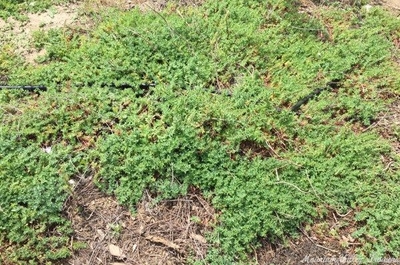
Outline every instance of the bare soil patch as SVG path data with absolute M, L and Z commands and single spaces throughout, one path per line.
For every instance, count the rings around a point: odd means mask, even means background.
M 78 18 L 78 11 L 79 5 L 75 4 L 71 4 L 67 6 L 56 6 L 43 13 L 37 14 L 27 14 L 28 20 L 23 22 L 10 18 L 6 21 L 0 19 L 0 29 L 1 39 L 0 44 L 4 44 L 6 43 L 15 47 L 15 53 L 25 58 L 27 62 L 34 63 L 37 57 L 44 54 L 45 50 L 37 50 L 33 48 L 31 44 L 32 40 L 32 34 L 36 31 L 42 30 L 47 31 L 51 29 L 64 27 L 73 24 Z
M 400 0 L 383 0 L 382 3 L 383 6 L 385 6 L 398 14 L 400 14 Z
M 262 242 L 262 247 L 254 253 L 255 258 L 258 264 L 285 264 L 289 265 L 306 264 L 357 264 L 355 253 L 355 249 L 360 243 L 350 235 L 357 229 L 354 219 L 354 212 L 350 211 L 344 214 L 340 214 L 333 210 L 324 219 L 318 220 L 312 225 L 306 226 L 299 228 L 300 236 L 298 239 L 294 239 L 283 245 L 273 245 L 264 239 Z
M 392 144 L 393 149 L 396 154 L 400 154 L 400 99 L 398 99 L 388 106 L 388 110 L 382 113 L 378 116 L 377 121 L 370 127 L 376 127 L 381 135 L 385 138 L 389 140 Z
M 188 259 L 199 260 L 205 257 L 208 246 L 206 234 L 212 231 L 216 221 L 216 213 L 209 203 L 193 188 L 188 195 L 172 200 L 166 200 L 154 205 L 154 198 L 146 192 L 142 201 L 137 206 L 136 214 L 132 214 L 126 207 L 120 205 L 114 197 L 105 195 L 96 188 L 91 180 L 81 180 L 77 185 L 72 195 L 66 204 L 65 211 L 68 218 L 72 223 L 74 234 L 71 240 L 86 243 L 88 248 L 77 251 L 69 260 L 65 260 L 60 264 L 82 265 L 101 264 L 186 264 Z

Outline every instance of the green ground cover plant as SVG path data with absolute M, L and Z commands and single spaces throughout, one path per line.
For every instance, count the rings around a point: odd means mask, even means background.
M 0 256 L 4 260 L 22 264 L 50 262 L 70 255 L 69 224 L 61 215 L 63 203 L 69 192 L 68 180 L 79 175 L 95 174 L 95 182 L 104 192 L 115 195 L 121 203 L 130 206 L 133 212 L 145 189 L 157 195 L 160 200 L 185 194 L 190 186 L 198 187 L 220 213 L 213 234 L 207 235 L 212 246 L 205 261 L 195 261 L 199 264 L 217 264 L 250 263 L 247 255 L 264 237 L 275 243 L 296 234 L 300 226 L 318 217 L 324 217 L 331 208 L 343 214 L 350 209 L 356 210 L 359 229 L 354 235 L 363 243 L 358 255 L 365 257 L 399 256 L 398 210 L 400 205 L 395 196 L 399 180 L 398 171 L 388 171 L 380 156 L 392 156 L 390 145 L 375 132 L 356 129 L 371 124 L 390 99 L 387 95 L 398 93 L 400 78 L 392 61 L 395 52 L 393 40 L 399 37 L 400 22 L 378 8 L 366 9 L 340 6 L 318 9 L 318 19 L 299 13 L 297 5 L 291 1 L 235 1 L 210 1 L 198 8 L 181 8 L 179 14 L 171 7 L 162 12 L 109 11 L 100 25 L 89 34 L 81 35 L 72 29 L 52 31 L 36 37 L 37 47 L 44 47 L 47 52 L 38 65 L 17 66 L 18 58 L 4 55 L 10 50 L 2 50 L 1 74 L 8 77 L 10 84 L 47 84 L 49 91 L 40 95 L 25 94 L 15 91 L 1 91 L 0 166 L 0 243 L 7 246 Z M 299 116 L 290 111 L 290 107 L 313 90 L 333 80 L 339 80 L 341 85 L 331 91 L 326 91 L 303 107 Z M 130 85 L 133 89 L 121 90 L 114 88 L 123 85 Z M 155 88 L 145 84 L 156 83 Z M 51 147 L 50 153 L 43 151 Z
M 0 0 L 0 18 L 5 19 L 12 16 L 23 20 L 25 12 L 37 12 L 45 10 L 50 7 L 54 5 L 64 3 L 69 1 L 67 0 L 42 0 L 38 1 L 18 0 Z

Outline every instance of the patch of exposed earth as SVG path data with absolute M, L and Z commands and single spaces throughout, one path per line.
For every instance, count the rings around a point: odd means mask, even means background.
M 79 5 L 75 4 L 71 4 L 67 6 L 56 6 L 43 13 L 37 14 L 27 14 L 27 21 L 23 22 L 10 18 L 5 21 L 0 19 L 0 29 L 1 39 L 0 44 L 6 44 L 15 47 L 15 53 L 25 58 L 27 62 L 33 63 L 40 55 L 44 55 L 45 51 L 43 50 L 37 50 L 32 47 L 32 37 L 33 33 L 40 30 L 45 31 L 52 29 L 64 27 L 75 23 L 78 17 L 78 11 Z
M 130 264 L 186 264 L 188 259 L 201 260 L 205 258 L 208 245 L 205 235 L 211 231 L 216 222 L 216 212 L 206 200 L 194 189 L 190 190 L 189 194 L 173 200 L 166 200 L 154 204 L 154 198 L 146 192 L 142 200 L 137 206 L 135 215 L 127 208 L 120 205 L 113 196 L 106 195 L 98 190 L 90 179 L 80 179 L 76 185 L 73 194 L 66 203 L 64 209 L 68 219 L 71 220 L 74 231 L 71 241 L 85 243 L 87 248 L 76 251 L 71 258 L 60 263 L 72 265 L 107 264 L 117 265 Z
M 400 0 L 383 0 L 382 3 L 383 6 L 385 6 L 398 14 L 400 14 Z

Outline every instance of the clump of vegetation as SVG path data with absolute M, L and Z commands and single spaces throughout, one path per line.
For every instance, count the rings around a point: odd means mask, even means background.
M 0 18 L 5 19 L 12 16 L 19 18 L 23 18 L 25 12 L 35 12 L 42 11 L 54 5 L 62 3 L 68 2 L 68 0 L 42 0 L 38 1 L 30 0 L 0 0 Z
M 399 203 L 393 196 L 399 173 L 386 171 L 380 155 L 390 155 L 390 146 L 375 133 L 354 130 L 358 126 L 368 126 L 383 107 L 388 93 L 396 93 L 400 80 L 392 63 L 393 43 L 400 29 L 400 23 L 378 8 L 367 11 L 340 7 L 318 10 L 318 20 L 299 13 L 291 1 L 236 1 L 210 1 L 197 8 L 183 8 L 178 15 L 170 9 L 160 13 L 125 12 L 114 11 L 88 36 L 81 36 L 72 31 L 54 31 L 43 37 L 47 40 L 37 44 L 46 48 L 47 54 L 39 66 L 16 67 L 6 72 L 11 83 L 46 83 L 51 91 L 36 97 L 7 91 L 0 94 L 2 109 L 0 173 L 1 181 L 0 209 L 8 214 L 1 217 L 0 242 L 9 242 L 9 248 L 1 258 L 17 262 L 33 260 L 39 263 L 68 256 L 68 223 L 60 217 L 63 202 L 68 193 L 68 179 L 78 174 L 94 173 L 99 187 L 133 209 L 146 189 L 158 195 L 160 200 L 186 193 L 189 186 L 198 187 L 220 212 L 219 221 L 209 239 L 213 245 L 205 263 L 224 264 L 247 260 L 247 254 L 263 236 L 275 242 L 296 233 L 299 226 L 327 213 L 329 208 L 343 213 L 356 208 L 360 229 L 354 234 L 365 246 L 359 250 L 361 255 L 369 256 L 398 255 L 399 235 L 396 229 Z M 303 107 L 299 116 L 291 112 L 290 107 L 313 90 L 334 80 L 341 82 L 335 89 L 322 92 L 320 96 Z M 127 90 L 117 90 L 121 85 L 135 87 Z M 49 154 L 41 149 L 51 146 L 53 151 Z

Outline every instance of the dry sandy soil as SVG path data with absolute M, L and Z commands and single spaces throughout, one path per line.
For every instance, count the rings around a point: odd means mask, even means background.
M 45 50 L 37 50 L 31 47 L 32 35 L 35 31 L 41 30 L 46 31 L 53 28 L 59 28 L 68 26 L 74 23 L 78 17 L 78 4 L 71 4 L 67 6 L 57 6 L 44 13 L 38 14 L 27 14 L 28 19 L 27 22 L 23 22 L 10 18 L 6 21 L 0 19 L 0 33 L 2 34 L 2 38 L 1 42 L 12 44 L 17 47 L 17 53 L 25 57 L 28 62 L 33 63 L 37 57 L 44 54 Z
M 400 0 L 386 0 L 382 3 L 385 5 L 389 8 L 394 10 L 396 11 L 400 11 Z
M 75 252 L 71 258 L 59 263 L 74 265 L 105 264 L 121 265 L 126 264 L 186 264 L 188 259 L 203 260 L 209 247 L 206 237 L 216 223 L 218 214 L 202 196 L 198 190 L 192 189 L 187 196 L 154 204 L 151 195 L 145 194 L 134 215 L 129 210 L 119 205 L 115 198 L 101 193 L 93 184 L 89 175 L 76 180 L 74 191 L 64 206 L 64 215 L 72 221 L 74 234 L 71 240 L 86 243 L 87 248 Z M 354 259 L 355 248 L 360 244 L 350 236 L 356 228 L 352 210 L 344 215 L 332 210 L 326 219 L 316 221 L 314 225 L 299 228 L 300 237 L 285 244 L 271 244 L 267 238 L 261 239 L 262 246 L 249 255 L 259 265 L 272 264 L 357 264 Z M 48 30 L 53 28 L 86 26 L 84 12 L 88 10 L 98 10 L 107 5 L 127 9 L 138 7 L 144 11 L 161 10 L 167 1 L 123 1 L 99 0 L 55 7 L 41 14 L 27 14 L 29 20 L 24 23 L 11 19 L 7 21 L 0 20 L 0 44 L 11 42 L 18 47 L 17 52 L 26 58 L 27 62 L 34 63 L 37 57 L 44 54 L 45 50 L 36 50 L 31 45 L 32 33 L 39 30 Z M 400 100 L 385 113 L 383 113 L 371 127 L 379 127 L 383 136 L 394 141 L 393 148 L 400 154 L 400 146 L 393 131 L 393 124 L 399 125 L 400 111 Z M 386 0 L 382 3 L 398 15 L 400 11 L 400 0 Z M 201 1 L 179 1 L 180 4 L 198 5 Z M 388 169 L 392 162 L 388 161 Z

